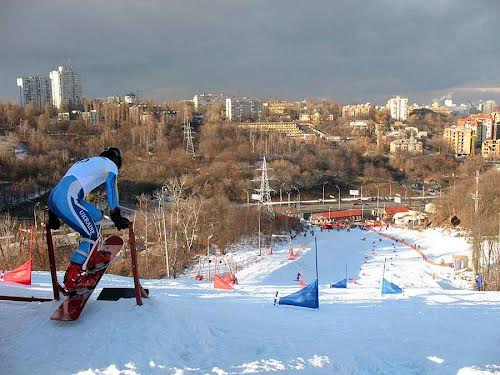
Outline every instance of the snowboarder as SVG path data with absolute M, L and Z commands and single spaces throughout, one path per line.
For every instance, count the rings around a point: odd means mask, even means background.
M 50 194 L 48 202 L 49 212 L 49 218 L 48 225 L 50 229 L 59 229 L 61 220 L 81 235 L 81 241 L 71 257 L 71 261 L 64 278 L 64 285 L 68 291 L 91 287 L 95 284 L 96 280 L 91 274 L 107 266 L 110 260 L 110 252 L 100 251 L 93 253 L 100 245 L 100 224 L 103 217 L 103 212 L 85 200 L 85 196 L 99 186 L 105 183 L 111 219 L 119 231 L 128 228 L 129 220 L 121 215 L 119 204 L 117 185 L 117 176 L 122 164 L 121 151 L 115 147 L 108 147 L 97 157 L 92 157 L 76 162 L 66 173 Z M 92 264 L 87 264 L 92 255 Z
M 298 272 L 296 277 L 296 281 L 300 281 L 302 276 L 300 272 Z

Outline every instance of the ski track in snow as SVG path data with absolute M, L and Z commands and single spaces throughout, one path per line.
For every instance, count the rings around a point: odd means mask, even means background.
M 60 302 L 38 303 L 0 302 L 0 374 L 125 374 L 287 374 L 500 374 L 500 293 L 472 291 L 465 283 L 453 279 L 453 270 L 428 264 L 413 250 L 371 232 L 358 230 L 321 232 L 317 230 L 321 309 L 315 310 L 286 306 L 272 306 L 276 290 L 283 296 L 299 289 L 295 277 L 299 271 L 307 284 L 315 279 L 314 237 L 297 237 L 292 244 L 295 249 L 302 245 L 301 257 L 294 261 L 287 261 L 288 249 L 284 242 L 274 245 L 274 254 L 255 258 L 255 249 L 242 249 L 233 255 L 233 260 L 249 265 L 237 274 L 239 283 L 234 291 L 214 290 L 211 284 L 184 277 L 173 280 L 144 280 L 143 285 L 150 289 L 151 297 L 140 307 L 134 306 L 134 299 L 114 302 L 95 301 L 100 290 L 96 291 L 77 322 L 55 322 L 48 319 Z M 389 227 L 383 232 L 419 245 L 429 259 L 448 262 L 454 253 L 469 253 L 469 246 L 463 238 L 435 229 L 420 232 Z M 0 294 L 49 296 L 51 292 L 50 275 L 43 272 L 33 272 L 33 285 L 28 288 L 0 283 Z M 386 278 L 405 289 L 402 295 L 381 296 L 380 286 L 384 261 L 386 265 Z M 132 286 L 131 278 L 105 275 L 99 286 Z M 347 264 L 348 289 L 330 289 L 329 284 L 346 277 Z

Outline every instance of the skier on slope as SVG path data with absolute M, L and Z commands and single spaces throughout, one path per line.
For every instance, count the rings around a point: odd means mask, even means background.
M 60 225 L 59 217 L 70 227 L 81 234 L 81 241 L 71 257 L 71 261 L 64 278 L 64 284 L 67 290 L 76 290 L 82 288 L 92 287 L 96 281 L 92 273 L 106 267 L 110 260 L 110 253 L 106 251 L 98 251 L 93 255 L 94 250 L 99 250 L 100 234 L 100 224 L 103 217 L 103 212 L 88 202 L 84 200 L 85 196 L 99 186 L 105 183 L 107 200 L 109 204 L 110 216 L 117 229 L 120 230 L 128 228 L 129 220 L 121 215 L 119 204 L 117 186 L 117 176 L 122 163 L 121 152 L 117 147 L 108 147 L 97 157 L 92 157 L 76 162 L 65 174 L 50 194 L 48 202 L 49 212 L 49 218 L 48 225 L 50 229 L 58 229 Z M 92 255 L 92 264 L 87 264 Z

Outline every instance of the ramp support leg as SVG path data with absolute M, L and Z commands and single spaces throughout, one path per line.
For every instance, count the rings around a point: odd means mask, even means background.
M 143 304 L 142 297 L 148 298 L 147 292 L 141 287 L 138 271 L 136 246 L 135 235 L 133 226 L 133 222 L 130 222 L 129 227 L 129 244 L 131 255 L 132 270 L 134 281 L 134 285 L 136 302 L 139 306 Z
M 51 278 L 52 282 L 54 299 L 56 300 L 60 300 L 60 294 L 59 294 L 61 286 L 59 284 L 57 278 L 55 259 L 54 252 L 53 241 L 52 237 L 51 230 L 46 222 L 46 233 L 47 247 L 48 253 Z

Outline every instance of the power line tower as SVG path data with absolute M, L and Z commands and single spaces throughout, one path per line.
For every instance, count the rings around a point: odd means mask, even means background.
M 260 205 L 265 206 L 269 213 L 273 214 L 273 209 L 271 203 L 271 192 L 274 192 L 274 190 L 270 188 L 269 181 L 268 170 L 267 166 L 266 157 L 263 157 L 262 165 L 260 169 L 261 173 L 260 179 L 254 180 L 260 182 L 260 188 L 254 190 L 258 192 L 260 197 L 259 202 Z
M 195 157 L 196 156 L 194 147 L 193 140 L 192 130 L 190 122 L 187 118 L 187 116 L 186 109 L 184 109 L 183 122 L 183 128 L 184 140 L 186 144 L 186 154 L 190 156 Z

